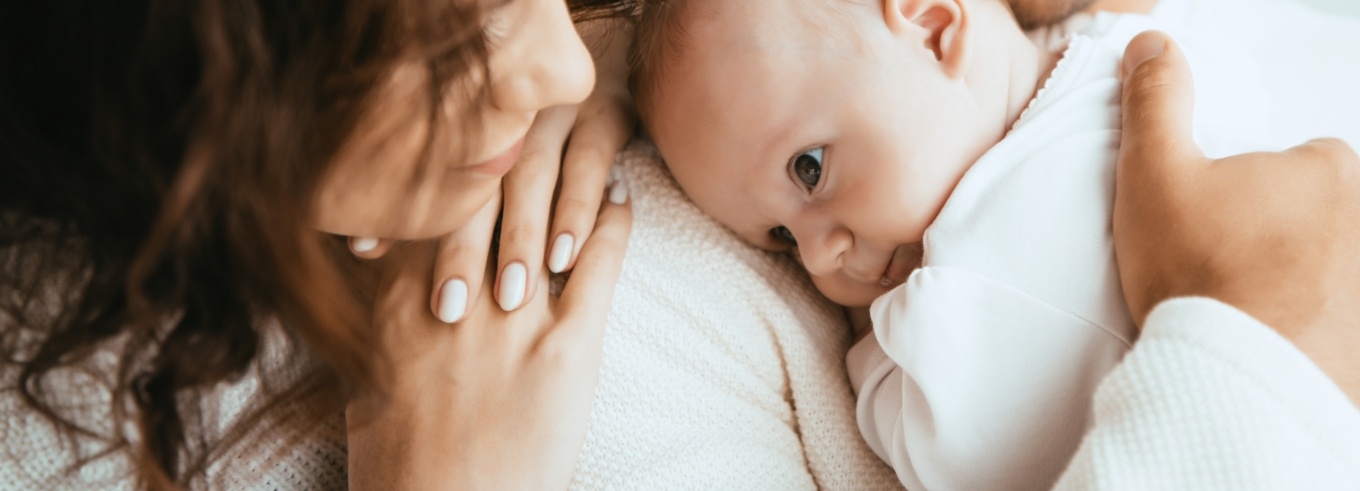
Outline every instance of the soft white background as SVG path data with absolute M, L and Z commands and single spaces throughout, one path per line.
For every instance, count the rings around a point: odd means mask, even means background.
M 1360 0 L 1299 0 L 1305 3 L 1310 4 L 1323 11 L 1360 16 Z

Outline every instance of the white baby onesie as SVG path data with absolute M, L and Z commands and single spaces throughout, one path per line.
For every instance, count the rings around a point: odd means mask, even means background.
M 1103 37 L 1072 36 L 1060 63 L 1010 133 L 968 170 L 925 235 L 922 267 L 871 306 L 875 334 L 856 344 L 846 360 L 858 396 L 857 423 L 872 449 L 894 468 L 903 485 L 912 490 L 1049 489 L 1061 474 L 1088 429 L 1092 392 L 1135 341 L 1136 329 L 1125 307 L 1113 254 L 1110 223 L 1116 158 L 1120 135 L 1119 74 L 1123 46 L 1133 34 L 1123 23 L 1103 26 L 1120 34 Z M 1228 141 L 1241 141 L 1265 121 L 1260 113 L 1228 105 L 1233 111 L 1197 112 L 1196 139 L 1218 153 L 1233 150 Z M 1263 102 L 1264 87 L 1251 79 L 1253 68 L 1226 54 L 1212 70 L 1195 70 L 1197 89 L 1219 79 L 1233 82 L 1204 101 L 1216 108 L 1225 100 Z

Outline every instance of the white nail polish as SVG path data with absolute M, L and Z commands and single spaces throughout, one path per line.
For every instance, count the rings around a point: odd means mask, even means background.
M 467 304 L 468 288 L 464 281 L 457 279 L 453 279 L 444 283 L 440 293 L 438 316 L 443 323 L 453 323 L 461 319 L 465 313 Z
M 372 251 L 378 246 L 378 239 L 374 238 L 360 237 L 352 237 L 350 243 L 352 250 L 358 253 L 364 253 Z
M 623 180 L 618 180 L 610 189 L 608 199 L 611 203 L 622 205 L 628 200 L 628 191 L 626 182 Z
M 574 245 L 574 237 L 570 234 L 563 233 L 559 235 L 554 241 L 549 256 L 548 266 L 550 271 L 554 273 L 560 273 L 565 270 L 570 260 Z
M 524 300 L 527 281 L 527 269 L 521 262 L 513 262 L 507 266 L 502 274 L 499 292 L 499 303 L 502 309 L 508 312 L 517 309 Z

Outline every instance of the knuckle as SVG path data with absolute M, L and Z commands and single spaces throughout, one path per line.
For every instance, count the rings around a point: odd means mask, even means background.
M 1356 154 L 1353 148 L 1346 141 L 1336 138 L 1322 138 L 1314 141 L 1314 143 L 1322 148 L 1325 156 L 1336 163 L 1353 164 L 1360 159 Z
M 1360 159 L 1356 155 L 1354 151 L 1345 141 L 1334 138 L 1322 138 L 1309 141 L 1299 147 L 1297 155 L 1304 159 L 1310 164 L 1320 167 L 1326 171 L 1331 179 L 1344 179 L 1353 178 L 1360 169 Z
M 560 150 L 553 150 L 552 145 L 525 145 L 515 169 L 515 178 L 536 183 L 555 179 L 555 172 L 560 154 Z
M 598 200 L 590 201 L 578 197 L 570 196 L 562 196 L 559 200 L 557 207 L 559 216 L 567 220 L 575 219 L 578 221 L 586 221 L 586 215 L 592 215 L 599 209 Z
M 514 247 L 529 246 L 536 242 L 542 242 L 541 234 L 536 230 L 539 228 L 526 225 L 520 225 L 503 229 L 500 236 L 502 244 Z
M 557 322 L 558 325 L 551 326 L 543 335 L 535 350 L 535 354 L 540 361 L 550 366 L 567 367 L 573 366 L 581 362 L 585 357 L 584 348 L 573 331 L 565 328 L 561 324 L 573 322 L 567 319 L 562 319 Z
M 595 242 L 596 246 L 583 249 L 578 258 L 578 264 L 582 264 L 603 265 L 616 263 L 621 261 L 621 255 L 614 252 L 618 245 L 618 241 L 609 230 L 598 230 L 591 236 L 591 240 Z
M 604 168 L 613 163 L 613 152 L 609 149 L 609 145 L 599 139 L 590 139 L 589 142 L 582 142 L 571 145 L 567 151 L 566 160 L 574 168 L 582 165 L 591 164 L 595 167 Z
M 1157 70 L 1151 63 L 1138 67 L 1133 76 L 1126 80 L 1126 86 L 1124 92 L 1126 104 L 1131 105 L 1147 104 L 1159 97 L 1176 83 L 1176 77 L 1164 70 Z
M 471 245 L 459 244 L 445 247 L 438 255 L 436 259 L 436 269 L 440 271 L 454 271 L 466 269 L 471 269 L 473 264 L 477 263 L 480 258 L 485 257 L 487 251 L 483 248 L 479 249 Z
M 578 271 L 581 265 L 589 265 L 594 266 L 609 258 L 602 253 L 597 245 L 596 247 L 588 247 L 581 250 L 577 259 Z M 591 236 L 591 241 L 597 241 L 601 239 L 598 233 Z
M 456 278 L 463 280 L 470 291 L 475 291 L 483 277 L 485 267 L 470 261 L 457 261 L 442 265 L 436 269 L 436 288 L 440 286 L 443 282 Z

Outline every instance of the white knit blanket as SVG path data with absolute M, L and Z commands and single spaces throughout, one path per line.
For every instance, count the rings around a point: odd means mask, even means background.
M 635 222 L 606 334 L 602 374 L 591 424 L 572 489 L 834 489 L 900 489 L 894 474 L 866 447 L 855 426 L 853 398 L 842 360 L 851 340 L 842 311 L 817 294 L 804 274 L 789 258 L 753 249 L 697 210 L 680 192 L 649 145 L 637 144 L 619 157 L 634 195 Z
M 787 258 L 753 249 L 703 215 L 682 195 L 649 145 L 636 143 L 618 157 L 632 192 L 635 223 L 605 337 L 603 364 L 589 431 L 571 488 L 577 490 L 807 489 L 848 490 L 901 489 L 893 473 L 864 444 L 855 425 L 853 399 L 842 361 L 851 337 L 841 311 L 818 295 L 802 272 Z M 71 460 L 42 419 L 20 408 L 12 390 L 0 393 L 0 434 L 5 452 L 0 461 L 0 489 L 130 489 L 125 458 L 119 455 L 97 461 L 70 475 L 61 472 Z M 276 442 L 233 451 L 236 457 L 215 465 L 202 489 L 344 489 L 346 473 L 343 421 L 337 408 L 335 419 L 325 422 L 312 439 L 282 450 Z M 257 381 L 250 377 L 205 402 L 208 416 L 199 431 L 209 439 L 249 403 Z M 81 410 L 82 420 L 102 421 L 108 395 L 87 382 L 69 391 L 92 403 Z

